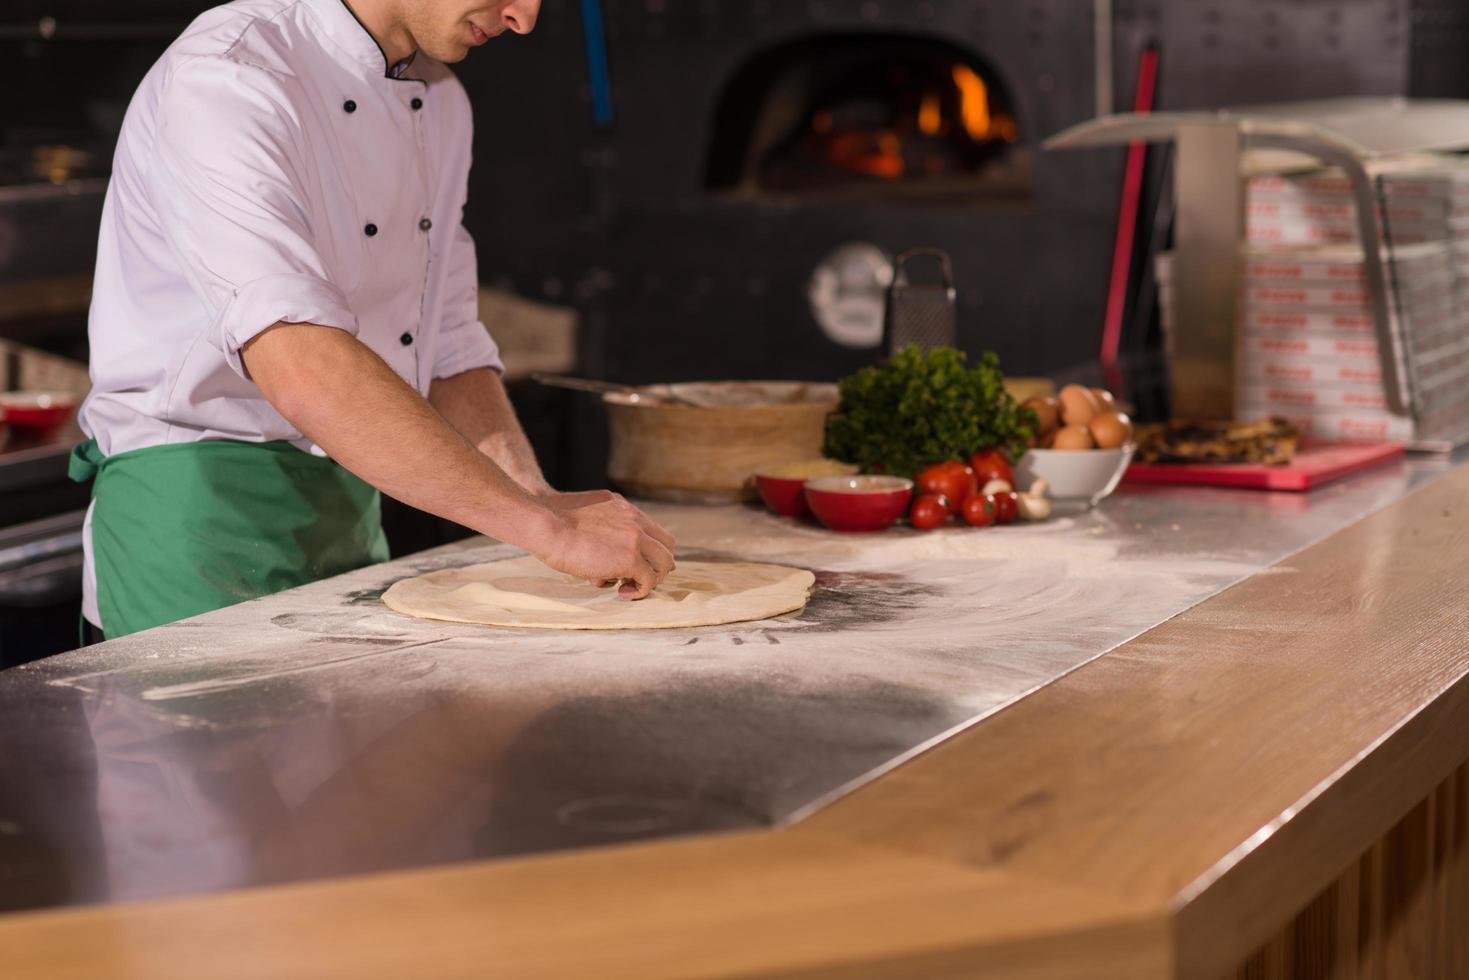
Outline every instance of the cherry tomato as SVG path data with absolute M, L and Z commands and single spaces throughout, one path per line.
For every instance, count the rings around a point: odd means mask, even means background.
M 922 494 L 940 495 L 946 498 L 951 512 L 958 513 L 960 504 L 964 498 L 975 492 L 978 488 L 973 473 L 967 465 L 958 461 L 947 461 L 929 466 L 920 472 L 915 479 L 918 491 Z
M 959 496 L 958 503 L 962 504 L 962 500 L 969 495 L 977 491 L 982 484 L 973 470 L 969 465 L 959 461 L 954 461 L 947 464 L 955 475 L 955 480 L 963 480 L 964 493 Z
M 1015 491 L 987 494 L 986 499 L 990 501 L 995 517 L 995 524 L 1009 524 L 1016 519 L 1018 512 L 1018 500 Z
M 1005 456 L 999 449 L 990 448 L 978 451 L 971 458 L 969 464 L 975 475 L 978 485 L 982 487 L 991 480 L 1000 479 L 1014 486 L 1015 480 L 1012 468 Z
M 910 522 L 915 529 L 930 530 L 943 525 L 949 518 L 949 508 L 947 502 L 942 496 L 931 494 L 919 495 L 912 505 L 909 516 Z
M 977 493 L 971 495 L 964 500 L 961 510 L 962 517 L 967 524 L 978 527 L 987 526 L 995 522 L 995 514 L 993 506 L 993 495 L 982 495 Z

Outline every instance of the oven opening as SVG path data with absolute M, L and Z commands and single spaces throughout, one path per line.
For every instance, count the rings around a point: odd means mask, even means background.
M 755 195 L 860 190 L 864 192 L 1025 195 L 1031 191 L 1031 158 L 1003 82 L 980 58 L 952 44 L 928 38 L 885 35 L 836 35 L 804 39 L 767 50 L 751 59 L 735 74 L 717 106 L 710 142 L 705 186 L 710 190 Z

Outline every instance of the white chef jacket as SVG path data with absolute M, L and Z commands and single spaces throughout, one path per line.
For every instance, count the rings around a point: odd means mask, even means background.
M 471 157 L 472 113 L 465 90 L 445 66 L 419 53 L 403 79 L 389 78 L 383 52 L 341 0 L 239 0 L 203 13 L 152 67 L 130 103 L 120 135 L 103 212 L 89 325 L 92 388 L 79 420 L 105 456 L 163 444 L 221 438 L 252 442 L 288 440 L 304 451 L 325 455 L 270 405 L 243 368 L 239 348 L 277 321 L 313 323 L 347 331 L 378 354 L 398 375 L 425 395 L 432 381 L 481 367 L 503 370 L 496 345 L 478 318 L 474 244 L 461 223 Z M 98 623 L 89 526 L 83 611 Z

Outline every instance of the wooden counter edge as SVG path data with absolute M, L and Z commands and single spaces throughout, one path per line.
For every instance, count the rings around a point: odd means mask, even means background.
M 358 978 L 557 977 L 861 977 L 962 976 L 1011 980 L 1072 977 L 1143 978 L 1169 976 L 1167 921 L 1111 897 L 819 839 L 795 829 L 728 835 L 231 892 L 213 896 L 19 914 L 0 920 L 0 958 L 10 975 L 36 980 L 76 980 L 100 976 L 165 980 L 221 975 L 240 978 L 350 976 Z

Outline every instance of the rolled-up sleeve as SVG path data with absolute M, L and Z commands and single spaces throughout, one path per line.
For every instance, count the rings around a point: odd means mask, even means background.
M 239 351 L 251 339 L 279 321 L 313 323 L 357 334 L 358 324 L 342 289 L 329 278 L 311 228 L 304 187 L 306 140 L 286 86 L 291 81 L 266 69 L 221 57 L 198 57 L 178 67 L 164 89 L 158 116 L 157 153 L 147 184 L 168 240 L 205 310 L 205 339 L 224 354 L 234 371 L 247 378 Z
M 457 227 L 449 248 L 445 286 L 445 298 L 433 373 L 435 379 L 448 378 L 466 371 L 486 367 L 503 373 L 504 367 L 498 347 L 478 313 L 478 275 L 475 248 L 472 238 L 462 224 Z

